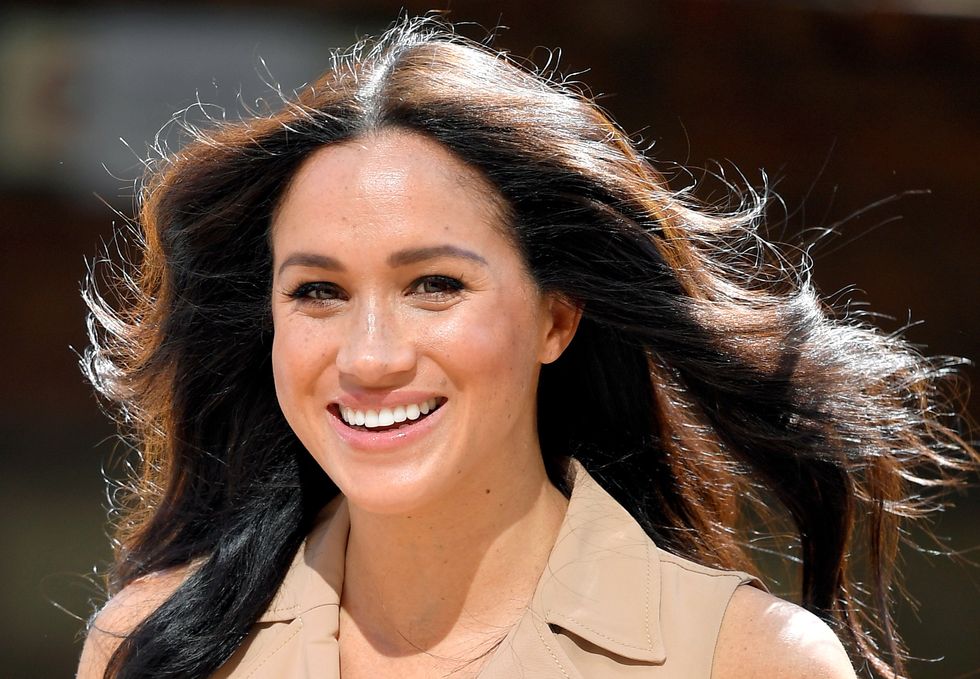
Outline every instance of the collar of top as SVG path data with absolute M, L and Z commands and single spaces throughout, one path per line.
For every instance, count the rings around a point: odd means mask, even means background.
M 660 630 L 660 561 L 656 547 L 632 516 L 596 483 L 580 463 L 572 459 L 568 471 L 573 483 L 570 501 L 555 544 L 532 599 L 530 613 L 615 655 L 641 662 L 662 663 L 667 659 Z M 338 615 L 331 616 L 335 629 L 320 631 L 337 636 L 349 518 L 346 500 L 340 496 L 326 506 L 316 526 L 300 548 L 275 597 L 258 621 L 262 623 L 290 621 L 318 607 L 337 607 Z

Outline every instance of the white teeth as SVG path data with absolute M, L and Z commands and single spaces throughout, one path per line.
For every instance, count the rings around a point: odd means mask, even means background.
M 357 410 L 350 407 L 342 406 L 338 408 L 341 418 L 349 425 L 356 425 L 374 428 L 388 426 L 408 420 L 416 420 L 435 409 L 437 401 L 435 397 L 417 404 L 400 405 L 393 408 L 382 408 L 378 410 Z

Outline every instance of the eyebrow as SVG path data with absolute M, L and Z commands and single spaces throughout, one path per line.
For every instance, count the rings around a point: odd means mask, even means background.
M 466 259 L 485 266 L 489 265 L 483 257 L 476 253 L 466 249 L 451 245 L 434 246 L 406 249 L 392 253 L 387 260 L 388 265 L 394 268 L 409 265 L 436 258 L 447 257 Z M 302 266 L 343 272 L 347 269 L 336 259 L 326 255 L 302 252 L 293 254 L 286 258 L 279 268 L 279 275 L 290 266 Z
M 466 249 L 451 245 L 440 245 L 401 250 L 390 255 L 387 260 L 390 267 L 398 267 L 413 264 L 431 259 L 443 257 L 462 258 L 487 266 L 487 262 L 483 257 L 476 253 Z
M 318 254 L 301 252 L 293 254 L 286 258 L 280 266 L 278 272 L 281 275 L 284 270 L 291 266 L 300 266 L 344 272 L 347 269 L 336 259 L 329 256 Z

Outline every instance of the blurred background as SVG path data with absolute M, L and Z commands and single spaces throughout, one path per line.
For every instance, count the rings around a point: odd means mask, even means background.
M 627 131 L 641 137 L 677 189 L 694 184 L 697 196 L 714 203 L 725 198 L 722 184 L 709 176 L 720 171 L 759 186 L 766 176 L 783 200 L 772 205 L 773 236 L 791 239 L 835 224 L 839 232 L 816 249 L 815 278 L 823 294 L 839 302 L 867 303 L 887 332 L 913 323 L 905 335 L 926 352 L 980 358 L 978 254 L 980 241 L 980 0 L 489 0 L 485 1 L 275 0 L 66 3 L 37 0 L 0 9 L 0 317 L 4 318 L 0 355 L 0 542 L 9 556 L 0 562 L 0 645 L 4 677 L 62 677 L 74 673 L 83 622 L 101 595 L 90 574 L 109 560 L 102 467 L 119 446 L 75 364 L 86 343 L 79 287 L 86 263 L 111 234 L 116 210 L 129 215 L 146 148 L 173 113 L 202 102 L 214 117 L 276 102 L 269 82 L 289 91 L 313 79 L 328 65 L 329 51 L 387 27 L 403 5 L 411 14 L 450 7 L 453 19 L 476 24 L 463 32 L 476 37 L 501 24 L 496 45 L 542 65 L 561 48 L 560 69 L 585 82 Z M 901 625 L 916 657 L 945 660 L 912 664 L 915 677 L 980 677 L 980 571 L 957 560 L 906 551 L 901 565 L 919 608 L 901 607 Z M 933 524 L 949 548 L 977 558 L 980 494 L 973 490 Z M 968 406 L 977 419 L 980 401 L 975 395 Z M 973 367 L 964 373 L 975 384 L 979 375 Z

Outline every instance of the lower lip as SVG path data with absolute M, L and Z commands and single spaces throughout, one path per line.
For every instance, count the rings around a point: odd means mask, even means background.
M 436 426 L 441 418 L 446 403 L 425 417 L 415 421 L 406 420 L 413 423 L 405 428 L 376 431 L 357 429 L 347 426 L 337 415 L 328 411 L 327 416 L 339 437 L 346 443 L 354 448 L 371 451 L 381 451 L 394 449 L 407 445 L 424 436 Z

